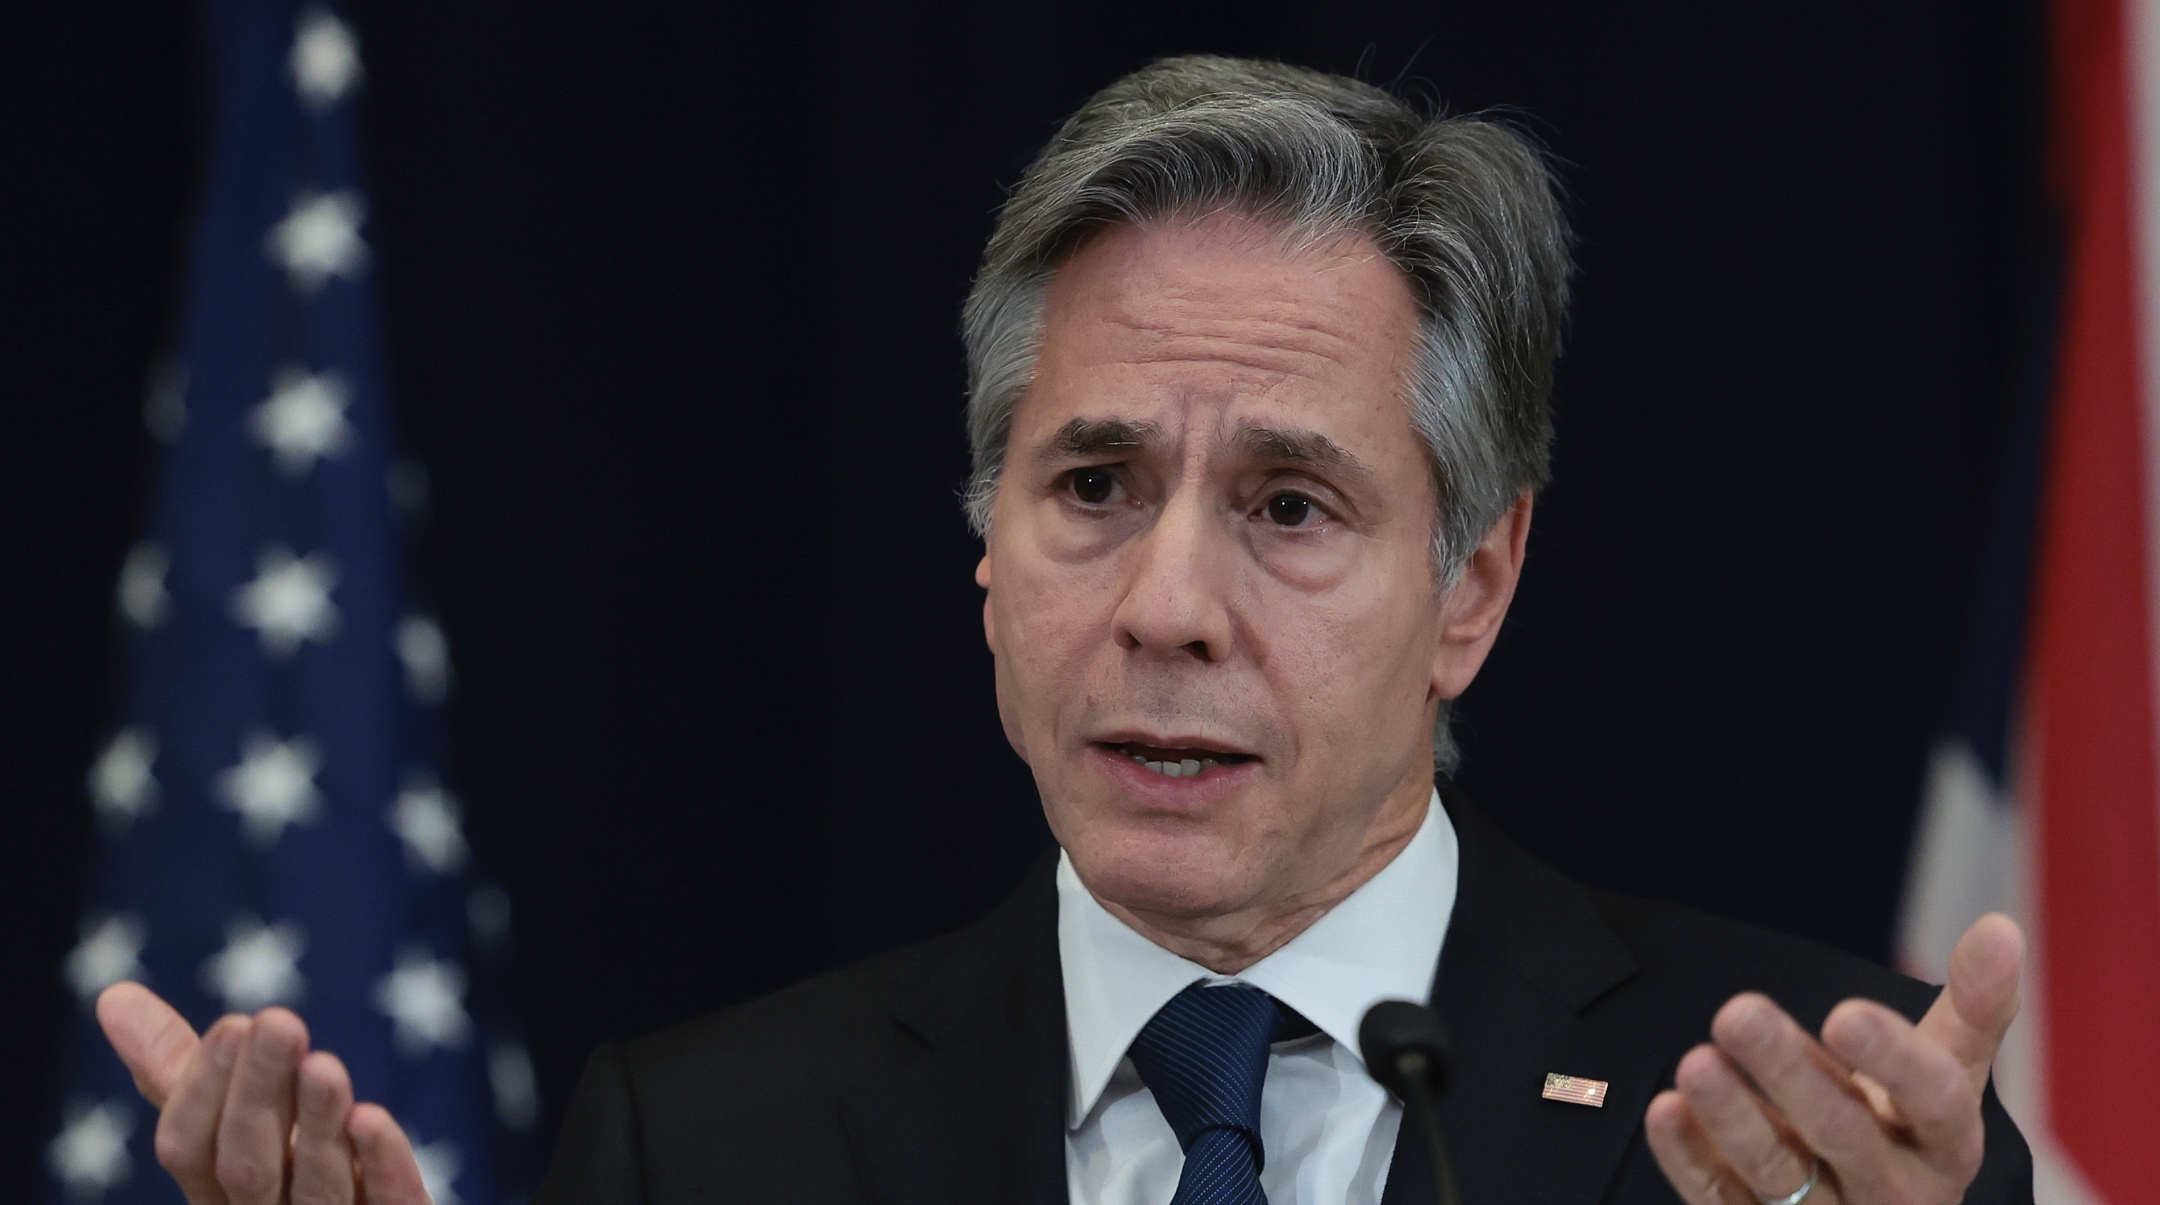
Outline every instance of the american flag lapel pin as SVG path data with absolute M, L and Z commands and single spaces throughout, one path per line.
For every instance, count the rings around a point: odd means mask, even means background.
M 1544 1099 L 1598 1108 L 1603 1108 L 1609 1085 L 1607 1081 L 1554 1073 L 1547 1073 L 1541 1095 Z

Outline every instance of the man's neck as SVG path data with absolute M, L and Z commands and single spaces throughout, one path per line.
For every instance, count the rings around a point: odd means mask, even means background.
M 1156 945 L 1220 975 L 1237 975 L 1287 944 L 1389 865 L 1417 834 L 1426 817 L 1433 793 L 1428 785 L 1420 792 L 1391 797 L 1364 835 L 1354 857 L 1318 886 L 1223 914 L 1204 916 L 1180 915 L 1130 909 L 1096 894 L 1096 898 L 1107 911 Z

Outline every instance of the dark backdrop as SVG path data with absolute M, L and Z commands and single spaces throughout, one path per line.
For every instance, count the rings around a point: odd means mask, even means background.
M 1307 4 L 1008 0 L 938 8 L 813 0 L 769 6 L 374 1 L 361 7 L 380 252 L 405 435 L 434 481 L 428 557 L 456 656 L 455 769 L 475 845 L 515 898 L 529 1025 L 551 1107 L 594 1042 L 680 1018 L 970 917 L 1049 848 L 1027 775 L 999 736 L 956 488 L 964 473 L 956 310 L 1003 186 L 1085 93 L 1156 54 L 1199 49 L 1278 56 L 1404 85 L 1453 109 L 1511 105 L 1562 159 L 1581 236 L 1580 298 L 1561 377 L 1556 483 L 1540 507 L 1527 580 L 1493 662 L 1460 708 L 1470 790 L 1531 846 L 1595 882 L 1696 903 L 1883 957 L 1925 752 L 1950 692 L 2003 404 L 2019 369 L 2033 228 L 2036 14 L 2012 0 Z M 0 848 L 0 1184 L 26 1184 L 39 1154 L 88 816 L 80 785 L 112 698 L 111 578 L 137 524 L 150 448 L 138 422 L 144 374 L 167 328 L 201 120 L 189 14 L 141 0 L 112 5 L 8 5 L 0 22 L 0 780 L 8 826 Z

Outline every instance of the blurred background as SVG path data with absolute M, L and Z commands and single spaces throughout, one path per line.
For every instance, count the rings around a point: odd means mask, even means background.
M 987 0 L 973 4 L 601 5 L 357 2 L 373 243 L 400 439 L 432 484 L 420 558 L 456 667 L 447 760 L 475 855 L 511 897 L 526 1028 L 551 1126 L 592 1044 L 678 1020 L 972 918 L 1051 850 L 1028 775 L 999 733 L 957 487 L 965 473 L 957 310 L 1004 187 L 1084 95 L 1157 55 L 1199 50 L 1283 58 L 1396 86 L 1457 112 L 1502 107 L 1550 145 L 1570 191 L 1582 272 L 1559 388 L 1556 481 L 1539 506 L 1527 578 L 1495 657 L 1459 708 L 1464 789 L 1533 850 L 1594 883 L 1697 905 L 1886 959 L 1927 754 L 1949 711 L 2013 402 L 2031 391 L 2045 250 L 2040 234 L 2043 14 L 2024 0 L 1700 4 Z M 0 1196 L 30 1195 L 54 1106 L 55 1038 L 77 1005 L 61 983 L 96 834 L 82 784 L 121 698 L 113 579 L 143 524 L 157 447 L 142 424 L 150 366 L 172 342 L 207 116 L 196 16 L 186 5 L 121 2 L 0 9 L 0 894 Z

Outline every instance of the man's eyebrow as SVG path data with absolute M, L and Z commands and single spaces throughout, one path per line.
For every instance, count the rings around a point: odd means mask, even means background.
M 1076 418 L 1061 426 L 1044 445 L 1041 453 L 1042 457 L 1083 458 L 1144 447 L 1161 429 L 1153 423 L 1117 419 L 1096 419 Z
M 1368 471 L 1361 461 L 1323 434 L 1305 429 L 1281 429 L 1247 425 L 1240 429 L 1234 439 L 1249 455 L 1257 459 L 1318 469 L 1328 469 L 1360 476 L 1368 475 Z

